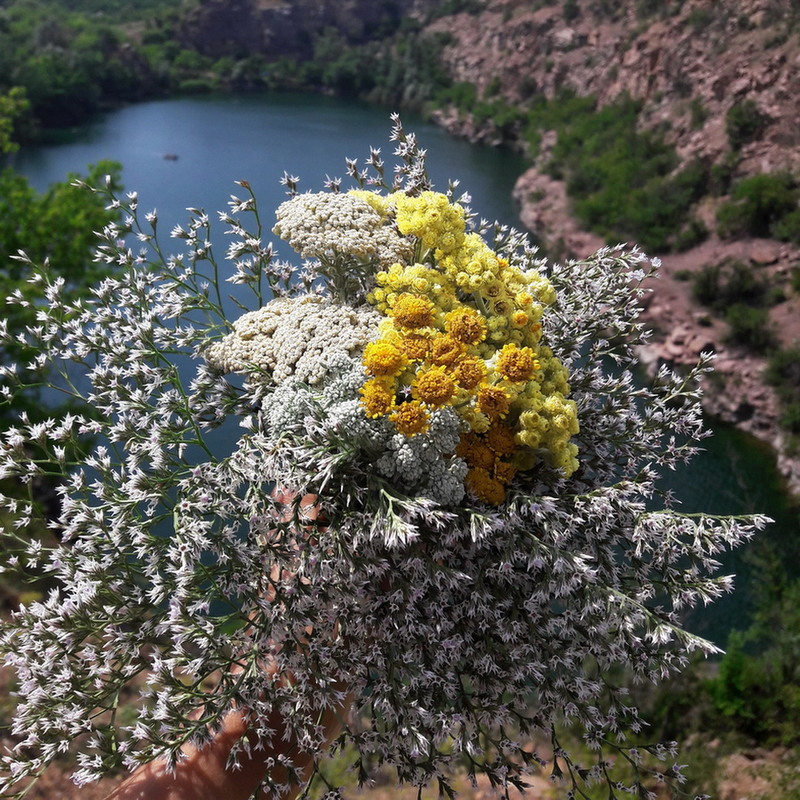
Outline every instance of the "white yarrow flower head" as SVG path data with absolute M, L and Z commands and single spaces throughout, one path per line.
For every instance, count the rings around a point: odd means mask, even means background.
M 719 550 L 739 544 L 768 522 L 763 516 L 728 519 L 655 508 L 658 473 L 690 458 L 704 434 L 697 385 L 707 360 L 683 376 L 664 370 L 651 388 L 640 388 L 633 379 L 634 347 L 648 336 L 637 316 L 650 261 L 636 249 L 605 248 L 581 263 L 547 264 L 521 234 L 497 226 L 487 241 L 461 198 L 433 192 L 425 170 L 425 153 L 394 117 L 398 164 L 388 186 L 379 150 L 346 167 L 359 188 L 298 196 L 292 175 L 275 229 L 306 262 L 280 262 L 262 236 L 257 200 L 246 180 L 221 217 L 230 237 L 227 262 L 218 263 L 210 218 L 198 208 L 172 233 L 180 252 L 165 257 L 149 237 L 133 252 L 128 232 L 138 230 L 136 194 L 107 199 L 131 219 L 100 231 L 96 259 L 116 270 L 86 300 L 73 304 L 41 268 L 38 324 L 19 335 L 51 367 L 58 390 L 73 395 L 73 407 L 35 424 L 23 416 L 0 435 L 0 477 L 28 493 L 0 497 L 8 518 L 1 568 L 47 578 L 47 594 L 19 608 L 0 630 L 0 653 L 19 681 L 11 747 L 0 758 L 0 789 L 10 794 L 76 742 L 78 783 L 95 780 L 116 764 L 134 766 L 162 754 L 174 765 L 183 742 L 205 743 L 233 705 L 248 708 L 251 734 L 232 755 L 272 744 L 276 712 L 304 751 L 323 753 L 322 712 L 355 697 L 356 713 L 342 734 L 363 759 L 393 764 L 400 779 L 450 789 L 446 771 L 463 758 L 501 787 L 517 786 L 548 763 L 530 745 L 544 734 L 554 747 L 553 769 L 569 775 L 576 797 L 585 780 L 610 780 L 608 771 L 577 769 L 557 738 L 560 724 L 578 725 L 603 764 L 610 748 L 637 764 L 640 754 L 618 738 L 643 724 L 616 676 L 623 666 L 637 679 L 659 681 L 681 669 L 692 651 L 714 652 L 716 647 L 681 628 L 682 611 L 730 590 L 729 579 L 715 575 Z M 229 276 L 250 301 L 234 314 L 222 295 Z M 4 396 L 24 389 L 25 376 L 10 366 L 2 370 Z M 130 713 L 116 713 L 125 696 L 135 697 Z M 33 523 L 53 536 L 25 534 Z
M 301 257 L 319 260 L 321 266 L 320 273 L 328 283 L 331 293 L 343 300 L 366 292 L 377 268 L 387 268 L 394 263 L 407 261 L 413 257 L 414 245 L 411 240 L 400 235 L 396 228 L 368 202 L 353 194 L 330 191 L 297 195 L 282 204 L 276 211 L 277 222 L 272 232 L 286 241 Z
M 331 357 L 339 353 L 358 358 L 368 343 L 374 338 L 381 316 L 368 306 L 352 307 L 314 294 L 298 297 L 278 297 L 259 309 L 244 314 L 232 323 L 233 330 L 220 341 L 211 345 L 204 354 L 208 363 L 226 372 L 242 372 L 250 368 L 254 376 L 259 373 L 277 382 L 292 378 L 314 385 L 321 385 L 325 376 L 325 360 L 319 356 Z

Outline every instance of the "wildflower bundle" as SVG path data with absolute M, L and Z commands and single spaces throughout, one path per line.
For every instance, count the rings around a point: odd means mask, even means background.
M 689 458 L 703 434 L 697 386 L 705 361 L 686 377 L 663 370 L 653 387 L 641 387 L 632 378 L 633 348 L 646 339 L 637 303 L 650 262 L 637 250 L 604 249 L 585 262 L 549 265 L 516 232 L 475 222 L 464 199 L 432 191 L 417 142 L 396 123 L 398 167 L 390 187 L 377 150 L 363 169 L 348 161 L 357 189 L 295 194 L 278 209 L 274 232 L 304 260 L 299 267 L 278 259 L 265 237 L 251 187 L 221 216 L 232 238 L 224 267 L 215 260 L 208 217 L 200 211 L 172 234 L 186 245 L 182 254 L 162 256 L 154 212 L 140 226 L 135 195 L 121 202 L 126 220 L 103 231 L 96 257 L 116 270 L 87 301 L 69 305 L 43 269 L 36 275 L 47 301 L 39 307 L 39 325 L 25 334 L 56 388 L 86 402 L 82 408 L 35 423 L 24 418 L 1 437 L 0 478 L 29 486 L 28 500 L 9 492 L 3 506 L 15 519 L 5 566 L 46 576 L 52 587 L 3 625 L 0 647 L 20 680 L 12 751 L 2 756 L 0 785 L 8 792 L 78 740 L 78 782 L 94 780 L 119 761 L 131 767 L 161 753 L 174 760 L 187 739 L 203 744 L 232 705 L 246 709 L 255 739 L 269 747 L 271 714 L 279 710 L 303 749 L 322 752 L 320 713 L 350 696 L 357 712 L 338 740 L 356 748 L 361 780 L 372 763 L 393 763 L 401 780 L 449 788 L 448 769 L 460 760 L 501 786 L 521 785 L 525 774 L 546 765 L 535 743 L 553 745 L 553 774 L 565 774 L 573 792 L 587 781 L 608 780 L 607 753 L 626 750 L 620 734 L 641 729 L 637 714 L 611 676 L 624 666 L 634 677 L 657 681 L 682 667 L 691 651 L 714 652 L 714 646 L 681 629 L 681 611 L 730 589 L 730 579 L 714 576 L 717 552 L 748 537 L 767 520 L 680 515 L 655 488 L 659 472 Z M 53 540 L 27 537 L 24 529 L 38 514 L 37 487 L 56 476 L 61 509 L 48 523 Z M 599 757 L 583 768 L 559 746 L 558 729 L 576 723 Z M 4 366 L 4 395 L 22 389 L 12 364 Z M 234 287 L 237 310 L 223 300 L 223 268 Z

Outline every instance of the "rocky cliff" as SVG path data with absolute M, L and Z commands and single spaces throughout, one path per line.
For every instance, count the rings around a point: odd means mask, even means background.
M 695 159 L 731 168 L 733 178 L 783 170 L 800 174 L 800 123 L 796 110 L 800 92 L 800 43 L 797 5 L 789 0 L 691 0 L 659 3 L 642 1 L 614 4 L 600 0 L 580 0 L 546 4 L 516 0 L 489 0 L 482 14 L 460 14 L 436 21 L 429 30 L 447 31 L 451 38 L 441 57 L 454 80 L 475 85 L 479 96 L 501 97 L 511 105 L 524 108 L 537 93 L 555 99 L 566 90 L 596 97 L 602 106 L 626 94 L 641 101 L 640 127 L 661 131 L 685 164 Z M 800 295 L 789 278 L 800 263 L 800 247 L 767 239 L 721 240 L 716 234 L 716 210 L 726 197 L 706 197 L 694 211 L 710 231 L 708 240 L 684 253 L 661 253 L 661 279 L 655 283 L 646 314 L 657 333 L 656 341 L 641 357 L 654 367 L 661 362 L 684 364 L 694 360 L 702 349 L 717 352 L 716 375 L 706 388 L 706 404 L 709 412 L 769 442 L 779 455 L 780 466 L 795 493 L 800 494 L 800 463 L 793 451 L 797 443 L 776 424 L 781 410 L 773 390 L 763 384 L 764 358 L 728 341 L 728 325 L 694 304 L 687 279 L 701 268 L 735 258 L 753 267 L 758 275 L 785 296 L 769 310 L 770 323 L 782 347 L 800 346 Z M 545 243 L 567 256 L 584 257 L 604 242 L 573 218 L 564 182 L 549 175 L 544 168 L 557 133 L 544 133 L 536 159 L 515 187 L 523 223 Z M 509 142 L 509 132 L 450 107 L 433 112 L 437 121 L 453 132 L 476 141 Z M 731 106 L 751 101 L 758 114 L 759 132 L 733 154 L 726 122 Z
M 613 6 L 599 0 L 546 4 L 512 0 L 490 0 L 483 14 L 461 14 L 436 21 L 430 29 L 447 31 L 454 39 L 441 56 L 454 79 L 475 84 L 480 95 L 490 88 L 513 104 L 524 106 L 535 93 L 554 98 L 565 90 L 596 97 L 602 106 L 626 93 L 643 101 L 642 126 L 662 129 L 684 162 L 699 157 L 718 164 L 731 151 L 725 128 L 726 113 L 737 102 L 752 98 L 763 118 L 763 131 L 743 148 L 737 169 L 740 174 L 800 168 L 800 131 L 796 105 L 800 90 L 800 41 L 795 24 L 798 11 L 792 0 L 693 0 L 659 3 L 629 2 Z M 491 125 L 471 130 L 468 117 L 458 122 L 451 116 L 447 124 L 474 139 L 497 139 Z M 643 5 L 660 10 L 658 15 L 643 14 Z

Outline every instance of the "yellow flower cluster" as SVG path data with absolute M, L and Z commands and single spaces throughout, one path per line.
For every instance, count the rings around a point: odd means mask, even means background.
M 578 432 L 577 408 L 569 396 L 568 372 L 548 347 L 541 344 L 541 320 L 545 307 L 556 300 L 552 284 L 534 271 L 523 271 L 496 254 L 477 234 L 466 232 L 464 210 L 441 193 L 425 192 L 416 198 L 399 193 L 384 197 L 366 191 L 358 194 L 381 214 L 394 217 L 399 232 L 417 242 L 415 264 L 396 264 L 376 274 L 376 285 L 367 299 L 384 315 L 377 340 L 365 349 L 363 361 L 368 377 L 362 389 L 362 402 L 368 417 L 388 416 L 398 431 L 409 437 L 428 430 L 431 410 L 451 405 L 463 419 L 465 431 L 457 452 L 468 464 L 466 487 L 476 498 L 495 505 L 504 501 L 507 485 L 518 471 L 532 468 L 544 456 L 567 477 L 577 469 L 577 448 L 569 439 Z
M 457 204 L 451 204 L 445 195 L 427 190 L 417 197 L 411 197 L 400 192 L 393 196 L 396 216 L 396 225 L 401 234 L 414 236 L 425 250 L 435 251 L 436 260 L 440 261 L 443 256 L 457 251 L 463 247 L 465 236 L 465 210 Z

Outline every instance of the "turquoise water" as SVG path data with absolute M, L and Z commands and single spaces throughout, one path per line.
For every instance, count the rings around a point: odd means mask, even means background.
M 391 165 L 390 122 L 387 111 L 351 102 L 313 96 L 285 94 L 187 98 L 145 103 L 104 115 L 91 124 L 70 132 L 59 144 L 24 150 L 16 157 L 16 167 L 39 189 L 104 158 L 122 162 L 124 187 L 138 192 L 141 211 L 159 210 L 159 229 L 165 233 L 186 220 L 186 206 L 204 208 L 214 220 L 216 210 L 225 210 L 230 194 L 242 192 L 233 181 L 246 178 L 256 191 L 265 221 L 286 195 L 279 182 L 284 170 L 301 177 L 300 190 L 322 190 L 326 175 L 345 177 L 344 156 L 365 158 L 371 146 L 381 147 L 386 161 Z M 800 529 L 797 510 L 792 510 L 781 490 L 773 456 L 765 448 L 732 428 L 716 425 L 714 436 L 704 443 L 705 450 L 691 465 L 667 477 L 684 510 L 723 514 L 767 513 L 777 521 L 759 541 L 724 556 L 724 571 L 737 573 L 737 592 L 712 606 L 696 611 L 688 623 L 693 630 L 723 644 L 730 629 L 747 627 L 755 582 L 763 579 L 762 561 L 772 555 L 796 575 Z M 512 152 L 476 146 L 451 138 L 441 130 L 411 115 L 405 115 L 405 129 L 415 131 L 429 155 L 431 176 L 439 189 L 446 188 L 448 179 L 461 179 L 460 188 L 474 196 L 473 208 L 482 216 L 517 225 L 517 213 L 510 196 L 514 181 L 526 166 L 520 157 Z M 162 244 L 169 250 L 165 234 Z

